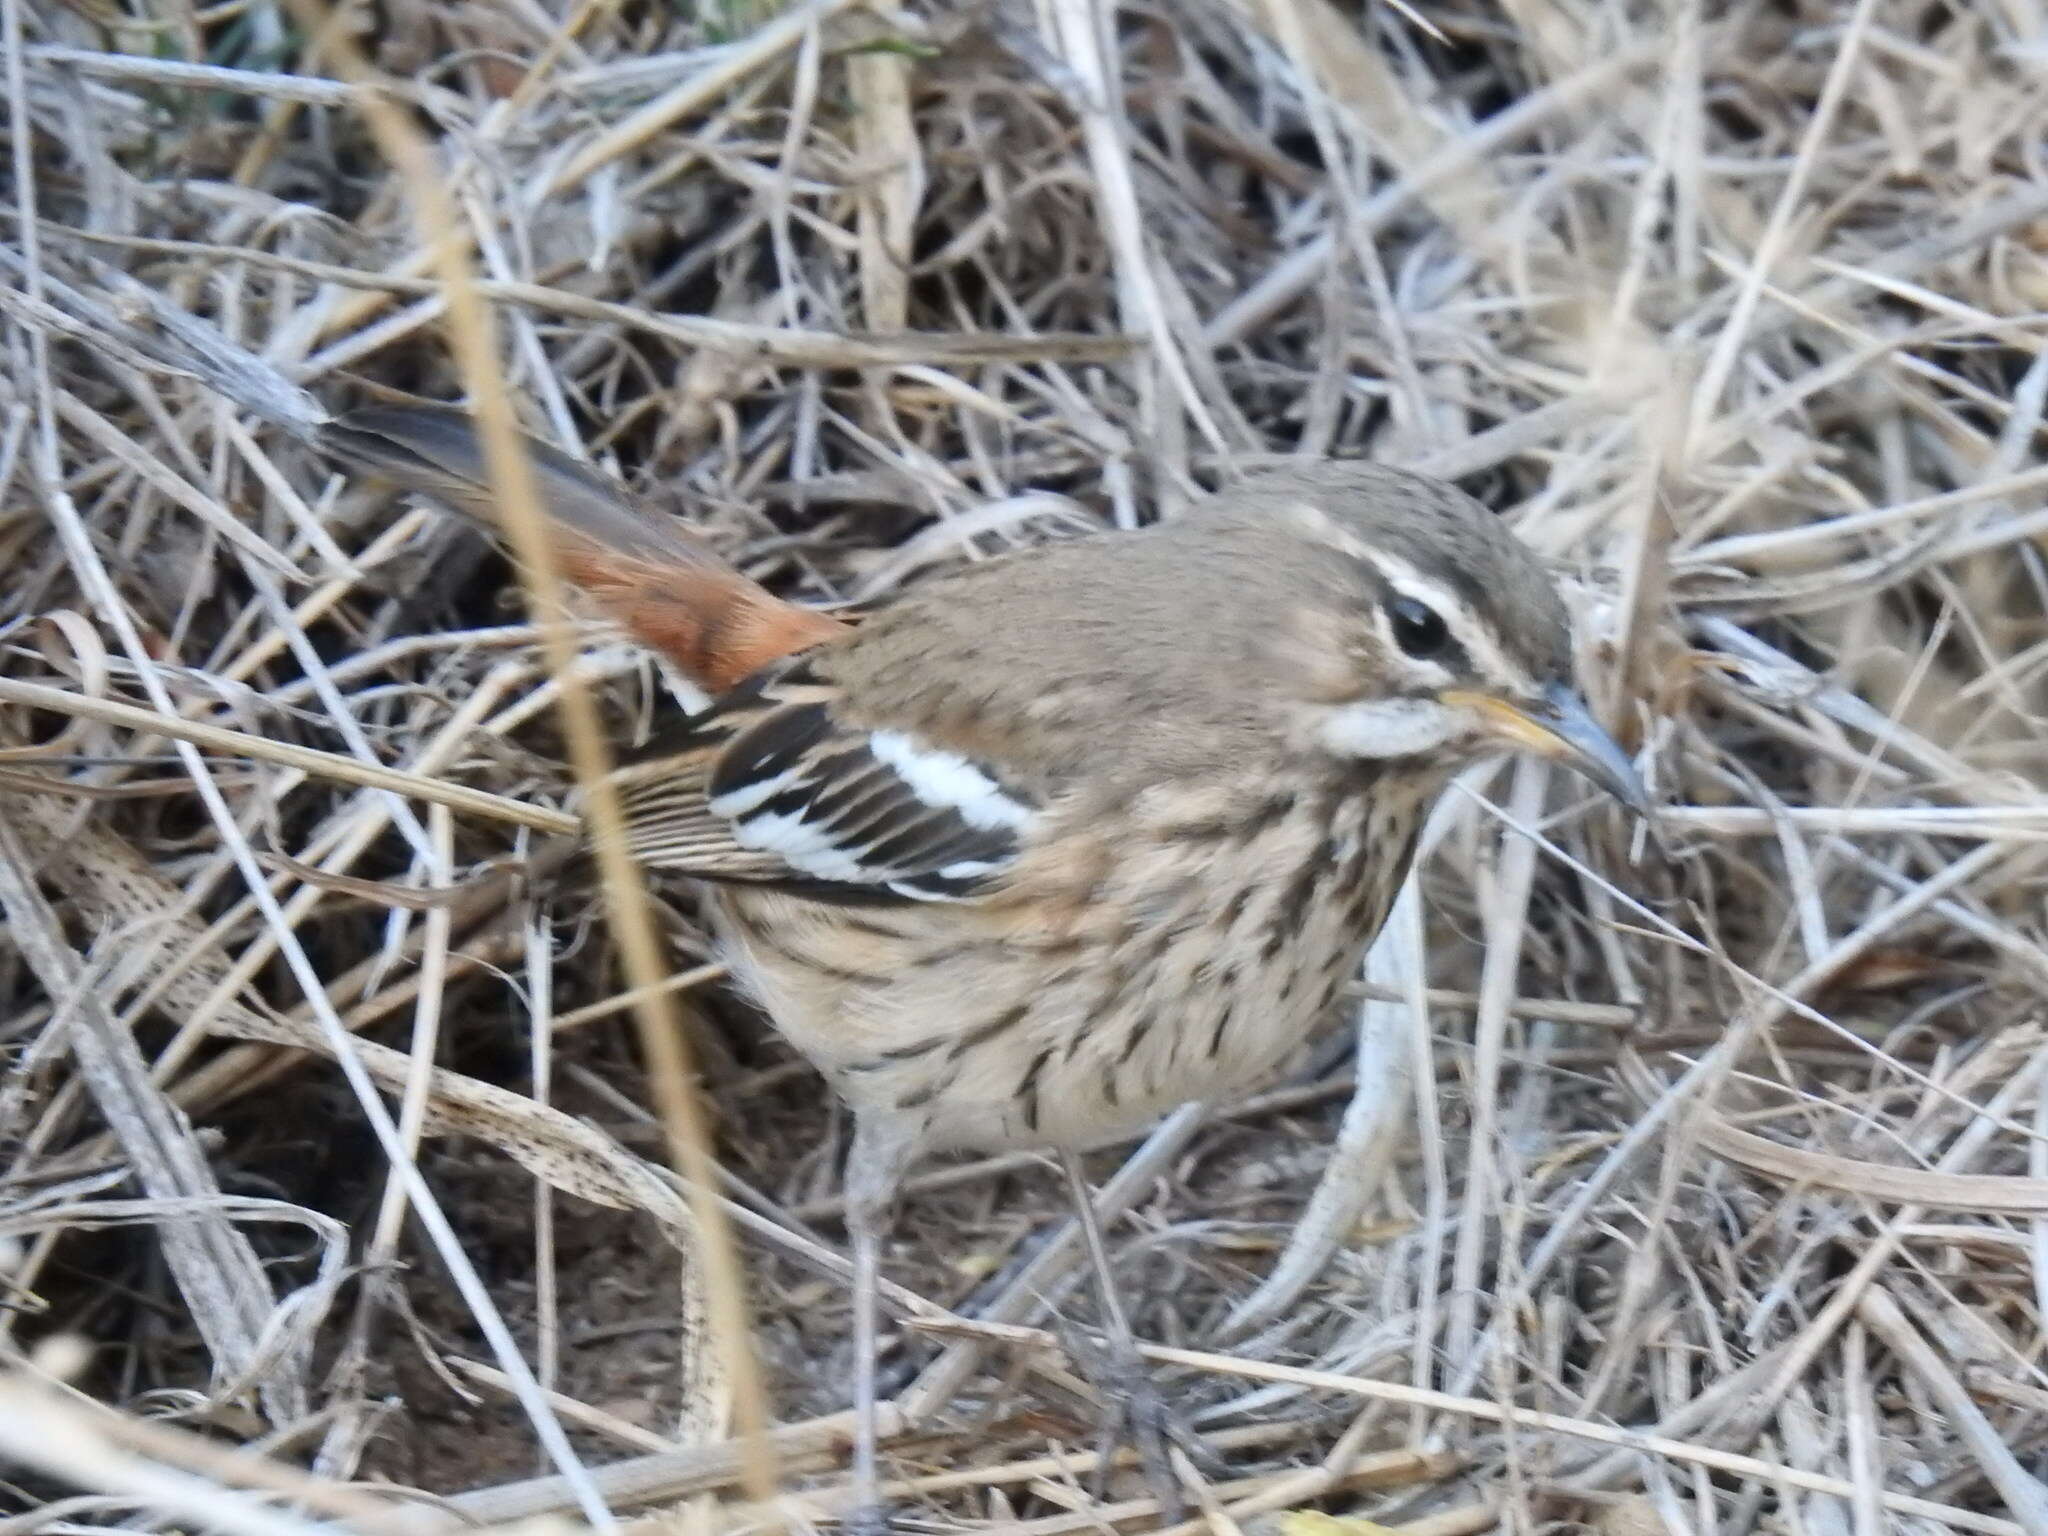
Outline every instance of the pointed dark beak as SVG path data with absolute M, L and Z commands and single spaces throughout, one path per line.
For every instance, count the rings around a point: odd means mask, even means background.
M 1583 699 L 1562 682 L 1549 685 L 1540 704 L 1526 705 L 1464 692 L 1456 697 L 1477 708 L 1497 736 L 1518 748 L 1566 763 L 1639 815 L 1648 812 L 1648 795 L 1629 758 L 1594 718 Z

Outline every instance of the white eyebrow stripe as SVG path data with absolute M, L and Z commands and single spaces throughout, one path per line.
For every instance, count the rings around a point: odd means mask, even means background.
M 1366 555 L 1395 590 L 1431 607 L 1445 622 L 1481 675 L 1503 685 L 1525 685 L 1528 681 L 1524 670 L 1511 661 L 1488 629 L 1462 600 L 1447 588 L 1425 577 L 1406 562 L 1381 550 L 1367 550 Z

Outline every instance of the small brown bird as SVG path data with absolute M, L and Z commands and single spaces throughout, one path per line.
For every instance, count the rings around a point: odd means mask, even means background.
M 856 1116 L 846 1181 L 855 1271 L 857 1478 L 874 1503 L 877 1237 L 906 1166 L 926 1149 L 1046 1147 L 1060 1154 L 1098 1273 L 1110 1341 L 1128 1365 L 1137 1352 L 1108 1274 L 1076 1152 L 1133 1134 L 1176 1105 L 1242 1093 L 1330 1017 L 1407 872 L 1424 815 L 1453 772 L 1505 746 L 1564 758 L 1633 807 L 1644 800 L 1635 772 L 1574 691 L 1566 611 L 1541 563 L 1482 506 L 1447 485 L 1363 463 L 1307 464 L 1251 479 L 1168 524 L 1027 550 L 939 576 L 855 626 L 777 600 L 588 467 L 536 443 L 531 450 L 566 571 L 634 633 L 715 695 L 619 774 L 631 848 L 648 867 L 704 879 L 732 969 L 785 1037 L 826 1075 Z M 335 453 L 490 524 L 492 496 L 471 424 L 457 413 L 378 409 L 341 418 L 324 439 Z M 1138 1436 L 1155 1474 L 1165 1464 L 1155 1422 Z

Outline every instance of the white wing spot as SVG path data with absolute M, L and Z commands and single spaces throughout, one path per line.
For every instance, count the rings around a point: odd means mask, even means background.
M 803 770 L 800 764 L 768 779 L 745 784 L 707 800 L 706 805 L 713 814 L 730 819 L 743 817 L 798 781 Z
M 978 830 L 1021 827 L 1030 819 L 1030 809 L 1005 793 L 996 782 L 960 754 L 922 746 L 898 731 L 880 730 L 869 734 L 869 746 L 874 756 L 898 773 L 919 799 L 930 805 L 956 810 L 964 821 Z
M 937 870 L 937 876 L 942 879 L 958 881 L 971 880 L 1004 868 L 1003 862 L 987 860 L 967 860 L 946 865 Z
M 775 854 L 795 870 L 822 880 L 853 882 L 874 880 L 877 871 L 862 865 L 857 857 L 832 842 L 830 836 L 798 814 L 760 815 L 735 822 L 732 833 L 734 841 L 741 847 Z
M 921 889 L 913 884 L 906 882 L 886 881 L 886 887 L 893 893 L 911 900 L 928 903 L 942 903 L 953 902 L 958 899 L 951 894 Z

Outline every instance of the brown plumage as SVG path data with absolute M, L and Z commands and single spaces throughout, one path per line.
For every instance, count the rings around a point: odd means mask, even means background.
M 845 625 L 776 599 L 670 520 L 637 506 L 609 480 L 565 453 L 524 438 L 555 544 L 555 554 L 563 576 L 589 593 L 645 645 L 669 657 L 713 694 L 725 692 L 773 659 L 838 636 Z M 417 493 L 497 534 L 502 533 L 479 439 L 469 418 L 461 412 L 414 407 L 378 407 L 351 412 L 322 428 L 319 446 L 337 458 Z
M 737 975 L 789 1040 L 824 1071 L 857 1115 L 848 1183 L 860 1294 L 861 1404 L 871 1411 L 874 1236 L 905 1165 L 927 1147 L 1051 1146 L 1063 1153 L 1133 1133 L 1176 1103 L 1239 1093 L 1277 1066 L 1326 1017 L 1386 916 L 1434 794 L 1471 757 L 1509 744 L 1564 755 L 1627 798 L 1639 793 L 1627 764 L 1573 695 L 1566 613 L 1539 562 L 1486 511 L 1451 488 L 1372 465 L 1323 463 L 1257 478 L 1167 525 L 1038 548 L 940 575 L 852 629 L 777 600 L 582 466 L 536 444 L 533 453 L 567 568 L 601 603 L 718 697 L 619 772 L 629 843 L 646 865 L 711 881 L 721 940 Z M 381 411 L 344 420 L 336 450 L 475 517 L 490 509 L 474 441 L 458 417 Z M 871 1412 L 857 1465 L 874 1475 Z M 1111 1329 L 1130 1341 L 1106 1289 Z

